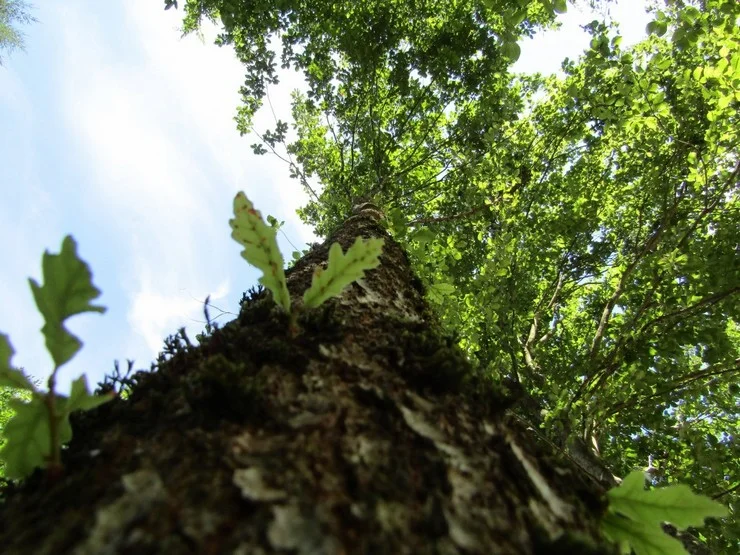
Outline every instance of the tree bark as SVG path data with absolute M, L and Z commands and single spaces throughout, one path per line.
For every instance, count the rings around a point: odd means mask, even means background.
M 598 534 L 603 490 L 584 472 L 538 440 L 535 433 L 506 414 L 507 397 L 483 376 L 476 375 L 451 339 L 445 338 L 424 300 L 422 284 L 413 275 L 404 252 L 379 225 L 377 212 L 366 204 L 325 243 L 316 246 L 287 273 L 294 304 L 309 285 L 314 268 L 325 262 L 332 241 L 347 249 L 357 236 L 386 238 L 380 266 L 319 309 L 305 312 L 299 320 L 301 332 L 292 336 L 287 318 L 263 290 L 244 302 L 239 317 L 194 346 L 178 341 L 152 372 L 140 372 L 126 382 L 131 394 L 73 418 L 74 438 L 63 454 L 65 473 L 53 480 L 40 470 L 20 485 L 6 487 L 0 513 L 2 553 L 39 554 L 187 553 L 294 554 L 395 553 L 609 553 Z

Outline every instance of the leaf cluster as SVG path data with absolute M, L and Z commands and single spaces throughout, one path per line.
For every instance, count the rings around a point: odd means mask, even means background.
M 297 319 L 297 310 L 291 308 L 291 302 L 284 271 L 284 261 L 277 244 L 276 235 L 278 225 L 266 225 L 259 213 L 243 192 L 238 192 L 234 200 L 234 218 L 229 221 L 232 231 L 232 238 L 243 246 L 242 256 L 252 265 L 263 272 L 259 280 L 260 284 L 270 291 L 276 303 L 289 313 L 294 323 Z M 384 240 L 375 238 L 365 240 L 358 237 L 353 245 L 344 254 L 340 245 L 336 242 L 330 247 L 327 268 L 317 268 L 314 273 L 311 285 L 303 294 L 303 308 L 317 308 L 327 300 L 340 294 L 345 287 L 364 276 L 364 272 L 378 266 Z
M 678 485 L 652 490 L 645 490 L 645 474 L 639 470 L 628 475 L 620 486 L 607 492 L 609 508 L 602 521 L 602 529 L 606 536 L 620 545 L 621 552 L 627 554 L 633 552 L 637 555 L 680 555 L 686 553 L 681 542 L 663 532 L 662 523 L 669 522 L 681 530 L 691 527 L 701 527 L 704 523 L 705 518 L 712 517 L 718 518 L 727 516 L 727 509 L 720 504 L 704 496 L 694 494 L 688 486 Z
M 90 410 L 111 399 L 113 394 L 94 395 L 89 392 L 85 375 L 73 381 L 69 396 L 60 395 L 54 390 L 57 370 L 75 355 L 83 344 L 64 327 L 65 320 L 74 315 L 86 312 L 105 312 L 103 307 L 90 304 L 101 292 L 92 284 L 90 271 L 86 263 L 77 256 L 75 240 L 68 235 L 64 240 L 59 254 L 44 253 L 42 263 L 44 281 L 42 285 L 33 279 L 29 280 L 36 304 L 45 321 L 42 331 L 49 352 L 55 365 L 48 382 L 48 391 L 43 393 L 23 371 L 12 366 L 11 361 L 14 351 L 7 335 L 0 334 L 0 387 L 9 387 L 25 393 L 21 396 L 7 400 L 7 406 L 15 412 L 3 427 L 4 445 L 0 453 L 7 477 L 17 479 L 29 475 L 35 468 L 45 466 L 52 470 L 59 469 L 61 445 L 71 440 L 72 432 L 68 417 L 74 410 Z

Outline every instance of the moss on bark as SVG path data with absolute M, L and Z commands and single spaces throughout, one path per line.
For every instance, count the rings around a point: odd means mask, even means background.
M 65 474 L 52 482 L 40 471 L 19 485 L 6 488 L 0 511 L 0 540 L 4 553 L 289 553 L 308 554 L 363 553 L 587 553 L 606 551 L 598 542 L 597 520 L 602 508 L 597 487 L 505 414 L 506 399 L 483 378 L 475 375 L 454 342 L 442 336 L 404 253 L 367 210 L 349 219 L 327 243 L 317 246 L 286 273 L 293 302 L 298 302 L 316 266 L 325 262 L 329 245 L 337 240 L 345 250 L 358 235 L 387 238 L 380 266 L 318 310 L 304 312 L 299 321 L 302 331 L 294 338 L 288 331 L 288 317 L 261 291 L 245 302 L 238 317 L 195 347 L 178 341 L 153 372 L 138 372 L 129 395 L 74 418 L 74 439 L 64 452 Z

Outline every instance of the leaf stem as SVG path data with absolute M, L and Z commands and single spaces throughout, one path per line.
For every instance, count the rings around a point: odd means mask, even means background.
M 289 314 L 290 318 L 288 330 L 290 338 L 294 338 L 300 333 L 300 328 L 297 322 L 300 311 L 300 307 L 292 306 Z
M 56 398 L 55 393 L 56 373 L 59 367 L 57 365 L 52 372 L 47 382 L 49 391 L 45 396 L 45 401 L 49 416 L 50 446 L 50 455 L 47 464 L 47 471 L 51 474 L 57 473 L 61 468 L 61 448 L 59 440 L 59 431 L 58 426 L 59 420 L 56 411 Z

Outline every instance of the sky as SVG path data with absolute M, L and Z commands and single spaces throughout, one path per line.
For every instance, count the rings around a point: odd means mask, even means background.
M 287 261 L 292 251 L 316 239 L 309 227 L 301 223 L 294 211 L 309 199 L 296 180 L 290 179 L 287 165 L 273 156 L 255 156 L 249 145 L 257 141 L 251 136 L 240 137 L 233 121 L 244 71 L 231 50 L 212 45 L 212 30 L 203 42 L 195 36 L 181 37 L 179 30 L 182 11 L 167 10 L 157 0 L 112 0 L 108 2 L 36 0 L 32 13 L 39 21 L 25 28 L 26 51 L 4 55 L 0 75 L 0 333 L 8 334 L 16 353 L 11 363 L 44 382 L 53 368 L 40 331 L 44 321 L 36 309 L 27 278 L 41 279 L 41 256 L 44 251 L 59 252 L 63 238 L 70 233 L 77 240 L 79 256 L 93 269 L 93 282 L 103 293 L 96 303 L 107 307 L 106 314 L 85 314 L 67 319 L 67 327 L 85 343 L 78 355 L 59 370 L 57 381 L 62 392 L 82 373 L 92 386 L 112 372 L 114 359 L 125 369 L 127 358 L 135 361 L 134 368 L 148 369 L 163 347 L 163 339 L 185 326 L 191 339 L 204 328 L 203 301 L 210 294 L 211 304 L 228 312 L 216 320 L 223 324 L 234 317 L 243 291 L 256 284 L 259 275 L 239 256 L 240 246 L 230 238 L 229 221 L 234 193 L 243 189 L 259 210 L 286 222 L 278 241 Z M 620 22 L 624 46 L 642 39 L 649 16 L 644 13 L 645 0 L 621 0 L 608 6 L 608 14 L 570 5 L 561 27 L 520 43 L 523 51 L 514 71 L 556 73 L 564 57 L 577 58 L 590 41 L 580 26 L 606 14 Z M 299 74 L 282 70 L 280 84 L 268 89 L 276 117 L 290 121 L 290 91 L 304 86 Z M 274 124 L 271 110 L 263 109 L 253 121 L 261 131 Z M 211 319 L 220 313 L 211 307 Z

